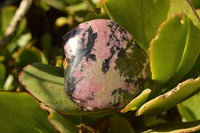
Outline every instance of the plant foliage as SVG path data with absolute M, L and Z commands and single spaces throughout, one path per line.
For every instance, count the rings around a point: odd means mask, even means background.
M 200 97 L 200 11 L 200 0 L 100 0 L 33 0 L 30 9 L 27 11 L 26 16 L 21 19 L 14 35 L 8 43 L 1 45 L 3 40 L 7 37 L 7 29 L 11 24 L 18 10 L 21 1 L 3 0 L 0 6 L 0 107 L 0 132 L 59 132 L 63 133 L 86 132 L 121 133 L 125 131 L 128 133 L 141 132 L 194 132 L 200 130 L 200 107 L 199 103 Z M 76 26 L 83 22 L 100 18 L 113 20 L 129 32 L 135 40 L 145 51 L 149 57 L 152 78 L 146 82 L 145 87 L 141 93 L 126 106 L 120 110 L 108 109 L 94 111 L 90 112 L 84 110 L 69 99 L 64 90 L 64 73 L 62 64 L 64 56 L 62 36 Z

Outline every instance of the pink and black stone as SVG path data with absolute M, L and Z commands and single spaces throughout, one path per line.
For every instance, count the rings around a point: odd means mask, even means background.
M 97 109 L 101 109 L 110 108 L 116 109 L 124 107 L 127 104 L 134 98 L 144 89 L 144 85 L 147 79 L 151 77 L 148 59 L 148 57 L 144 51 L 144 50 L 139 47 L 128 32 L 127 32 L 117 24 L 110 20 L 99 19 L 83 23 L 79 25 L 64 36 L 64 51 L 66 58 L 64 61 L 65 65 L 67 62 L 68 66 L 64 65 L 65 77 L 65 82 L 64 86 L 67 94 L 74 102 L 86 110 L 92 111 Z

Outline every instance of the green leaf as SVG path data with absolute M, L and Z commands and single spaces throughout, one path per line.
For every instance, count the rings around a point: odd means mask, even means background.
M 47 118 L 48 114 L 48 113 L 40 108 L 39 102 L 34 99 L 33 97 L 26 93 L 12 92 L 7 92 L 1 91 L 0 94 L 0 108 L 1 106 L 0 113 L 0 126 L 1 132 L 7 133 L 12 132 L 17 133 L 21 133 L 25 132 L 29 133 L 44 132 L 48 132 L 55 133 L 57 132 L 54 127 L 50 124 Z
M 172 25 L 169 25 L 173 18 L 170 19 L 161 26 L 159 31 L 157 35 L 150 45 L 150 55 L 152 74 L 152 79 L 159 82 L 163 83 L 169 80 L 168 83 L 173 85 L 177 84 L 177 81 L 181 79 L 184 75 L 188 73 L 195 63 L 199 55 L 200 51 L 200 44 L 199 46 L 200 38 L 200 31 L 197 26 L 194 25 L 190 19 L 183 15 L 183 19 L 181 19 L 179 24 L 174 22 L 172 27 Z M 181 27 L 177 26 L 180 25 Z M 177 32 L 172 32 L 175 31 Z
M 64 3 L 72 5 L 72 4 L 76 4 L 82 2 L 82 0 L 62 0 Z
M 48 117 L 49 121 L 53 124 L 56 129 L 62 133 L 74 133 L 78 132 L 78 127 L 76 127 L 76 123 L 72 120 L 70 116 L 65 116 L 60 114 L 53 109 L 50 108 L 42 104 L 42 108 L 48 111 L 49 111 L 50 115 Z
M 4 65 L 5 64 L 0 63 L 0 90 L 4 88 L 3 87 L 6 75 L 6 69 Z
M 189 1 L 190 0 L 170 0 L 170 9 L 168 13 L 168 16 L 171 16 L 178 13 L 184 13 L 188 16 L 187 17 L 191 19 L 193 24 L 200 29 L 200 19 L 194 9 Z
M 180 15 L 175 15 L 163 23 L 159 30 L 157 35 L 153 40 L 150 45 L 150 62 L 152 74 L 152 79 L 158 82 L 163 83 L 167 81 L 176 71 L 178 67 L 180 61 L 183 54 L 184 47 L 185 45 L 188 26 L 188 20 L 186 16 Z
M 27 22 L 26 18 L 23 18 L 20 22 L 15 34 L 14 38 L 11 41 L 6 47 L 7 47 L 10 53 L 11 53 L 16 49 L 17 45 L 24 45 L 28 43 L 28 41 L 30 41 L 31 36 L 30 34 L 26 34 L 23 36 L 24 33 L 28 31 L 27 28 Z M 13 6 L 8 6 L 3 8 L 0 14 L 0 38 L 4 36 L 7 28 L 9 25 L 15 13 L 17 8 Z
M 200 9 L 200 1 L 198 0 L 189 0 L 194 8 L 196 9 Z
M 107 121 L 106 122 L 104 121 L 104 117 L 107 120 L 107 119 L 108 118 L 103 116 L 105 115 L 88 115 L 82 116 L 78 115 L 74 116 L 67 115 L 63 115 L 59 113 L 53 109 L 42 104 L 42 108 L 50 112 L 50 114 L 48 118 L 51 123 L 53 124 L 56 129 L 62 133 L 74 133 L 78 132 L 79 129 L 81 125 L 85 125 L 86 124 L 91 126 L 98 130 L 100 127 L 102 131 L 103 129 L 101 128 L 105 128 L 104 126 L 102 127 L 102 124 L 106 126 L 107 126 Z M 125 122 L 127 122 L 126 120 Z
M 19 37 L 25 32 L 27 32 L 27 19 L 25 18 L 23 18 L 20 22 L 19 26 L 16 33 L 16 38 L 21 38 Z M 17 40 L 18 39 L 16 39 L 16 40 Z
M 136 113 L 136 115 L 155 115 L 162 112 L 167 110 L 179 103 L 181 102 L 190 96 L 198 91 L 199 91 L 200 85 L 200 77 L 199 77 L 195 79 L 189 79 L 183 82 L 178 84 L 175 88 L 169 91 L 164 94 L 157 97 L 149 101 L 140 107 Z
M 121 1 L 109 0 L 104 0 L 104 6 L 110 17 L 123 27 L 132 35 L 142 48 L 143 48 L 148 52 L 149 45 L 151 41 L 156 35 L 156 33 L 160 25 L 169 17 L 175 14 L 183 12 L 187 14 L 188 17 L 192 20 L 193 24 L 199 28 L 200 28 L 200 26 L 199 19 L 191 5 L 187 0 L 149 0 L 139 0 L 141 1 L 135 0 L 125 0 Z
M 84 1 L 80 0 L 41 0 L 44 2 L 48 5 L 53 7 L 61 11 L 68 12 L 74 14 L 74 12 L 85 10 L 88 8 L 88 2 L 85 0 Z
M 192 23 L 190 19 L 189 18 L 189 22 L 187 34 L 187 38 L 182 58 L 177 69 L 175 73 L 170 79 L 167 84 L 172 84 L 168 87 L 170 89 L 171 87 L 170 86 L 174 86 L 181 78 L 183 82 L 183 79 L 194 78 L 198 77 L 199 75 L 199 69 L 200 63 L 199 65 L 200 57 L 200 43 L 199 45 L 200 39 L 200 31 L 197 26 L 196 26 Z M 200 10 L 197 10 L 197 13 L 200 17 Z M 185 77 L 183 76 L 186 75 Z
M 107 131 L 106 129 L 105 133 L 125 133 L 123 132 L 130 133 L 135 133 L 135 132 L 131 125 L 125 118 L 119 117 L 109 117 L 109 121 L 107 127 Z
M 2 9 L 1 13 L 1 17 L 0 21 L 1 19 L 1 24 L 3 36 L 5 33 L 6 29 L 8 26 L 16 10 L 16 7 L 14 7 L 8 6 L 10 7 L 6 7 Z
M 1 20 L 2 33 L 4 36 L 7 27 L 9 26 L 10 22 L 12 19 L 17 9 L 16 7 L 12 6 L 7 6 L 9 7 L 4 7 L 1 12 L 1 17 L 0 21 Z M 23 31 L 27 29 L 26 24 L 27 24 L 26 19 L 22 19 L 22 21 L 21 21 L 17 31 L 16 35 L 18 35 L 22 34 Z
M 41 58 L 40 53 L 42 52 L 38 49 L 34 47 L 30 48 L 21 48 L 17 53 L 15 57 L 15 61 L 17 66 L 17 69 L 21 71 L 23 67 L 24 67 L 29 64 L 36 62 L 41 62 Z
M 192 122 L 188 122 L 182 123 L 172 122 L 160 125 L 155 126 L 148 130 L 141 133 L 162 133 L 160 132 L 165 133 L 185 133 L 194 132 L 200 130 L 200 121 L 196 121 Z
M 7 91 L 13 90 L 13 86 L 14 88 L 13 83 L 14 81 L 15 83 L 14 79 L 14 75 L 13 74 L 9 74 L 6 79 L 4 84 L 3 89 Z
M 197 58 L 195 63 L 192 68 L 187 74 L 188 75 L 184 76 L 183 80 L 186 79 L 191 78 L 195 78 L 199 76 L 200 74 L 200 54 L 198 54 L 198 58 Z M 195 48 L 199 46 L 199 43 L 200 41 L 196 41 L 196 43 L 192 44 L 196 46 L 192 46 Z M 199 38 L 199 34 L 196 33 L 196 36 L 193 37 L 194 40 L 198 40 Z M 199 17 L 200 15 L 200 10 L 197 10 L 197 13 Z
M 185 75 L 187 76 L 184 76 L 183 80 L 190 78 L 197 78 L 200 74 L 200 54 L 198 58 L 197 58 L 196 62 L 193 66 L 193 68 Z
M 104 8 L 102 7 L 100 10 L 100 14 L 98 11 L 94 12 L 91 12 L 87 14 L 84 18 L 84 21 L 88 21 L 96 19 L 109 19 L 109 17 Z
M 32 37 L 32 36 L 30 32 L 26 32 L 25 34 L 22 33 L 18 35 L 12 40 L 10 45 L 12 46 L 9 47 L 9 51 L 12 52 L 14 52 L 16 49 L 17 44 L 20 48 L 26 47 L 25 46 L 31 41 Z
M 137 109 L 143 104 L 145 103 L 148 97 L 151 92 L 151 90 L 150 89 L 146 89 L 144 90 L 135 98 L 125 107 L 120 111 L 123 113 L 125 113 L 129 111 L 133 111 Z
M 200 39 L 200 30 L 195 26 L 193 24 L 190 20 L 189 22 L 187 34 L 187 38 L 183 54 L 182 58 L 176 71 L 172 78 L 171 78 L 169 82 L 175 82 L 179 80 L 186 74 L 191 70 L 195 63 L 197 59 L 200 54 L 200 43 L 199 45 Z
M 59 7 L 67 5 L 71 5 L 76 4 L 82 2 L 82 0 L 50 0 L 52 1 L 45 0 L 41 0 L 43 1 L 51 6 L 55 7 L 56 8 L 61 9 L 57 7 Z
M 52 1 L 46 0 L 41 0 L 48 5 L 49 5 L 59 10 L 64 11 L 65 7 L 65 5 L 63 1 L 59 0 L 50 0 Z
M 82 109 L 68 98 L 64 90 L 64 72 L 62 68 L 58 68 L 50 65 L 40 64 L 41 63 L 36 63 L 32 65 L 29 65 L 23 69 L 19 76 L 19 80 L 22 85 L 35 97 L 47 106 L 50 107 L 63 114 L 70 115 L 80 115 L 97 114 L 113 112 L 113 110 L 101 110 L 90 112 L 82 110 Z
M 47 51 L 47 54 L 51 54 L 52 49 L 52 45 L 53 41 L 52 36 L 51 34 L 47 32 L 48 33 L 46 33 L 42 36 L 40 44 L 42 48 L 46 53 Z
M 179 104 L 178 107 L 178 109 L 184 121 L 192 121 L 199 120 L 200 118 L 200 108 L 199 104 L 200 98 L 200 93 L 199 93 L 195 95 Z

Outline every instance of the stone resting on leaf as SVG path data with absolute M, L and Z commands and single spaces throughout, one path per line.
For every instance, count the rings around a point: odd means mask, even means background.
M 130 34 L 112 20 L 98 19 L 79 24 L 76 28 L 64 35 L 64 53 L 66 57 L 64 61 L 65 77 L 65 82 L 64 86 L 67 94 L 74 102 L 86 110 L 92 111 L 98 109 L 102 109 L 109 108 L 118 109 L 123 107 L 127 104 L 134 98 L 144 89 L 144 85 L 147 79 L 151 77 L 148 57 L 144 50 L 136 43 Z

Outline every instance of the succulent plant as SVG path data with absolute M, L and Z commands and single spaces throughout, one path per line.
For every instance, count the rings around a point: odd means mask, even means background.
M 13 62 L 17 63 L 13 71 L 15 74 L 26 64 L 31 62 L 32 55 L 36 55 L 38 63 L 30 64 L 23 68 L 18 78 L 21 85 L 13 92 L 2 90 L 0 93 L 0 132 L 53 132 L 71 133 L 78 132 L 103 132 L 101 133 L 124 132 L 130 133 L 139 132 L 194 132 L 200 130 L 200 107 L 199 105 L 200 95 L 200 11 L 199 0 L 102 0 L 97 8 L 92 2 L 94 0 L 65 0 L 67 1 L 54 0 L 50 1 L 44 0 L 42 4 L 41 1 L 35 2 L 36 7 L 41 6 L 44 12 L 55 12 L 48 5 L 52 6 L 61 11 L 67 13 L 66 17 L 56 11 L 61 17 L 56 20 L 55 25 L 52 29 L 58 30 L 63 27 L 64 43 L 64 54 L 63 68 L 61 64 L 62 60 L 62 56 L 57 55 L 58 50 L 62 55 L 62 49 L 55 50 L 53 45 L 54 41 L 53 36 L 49 33 L 41 33 L 37 36 L 43 35 L 41 41 L 42 47 L 46 50 L 34 50 L 33 44 L 27 43 L 34 38 L 30 34 L 26 34 L 26 47 L 16 52 L 17 47 L 25 46 L 23 33 L 28 32 L 26 24 L 30 24 L 33 21 L 24 21 L 20 27 L 16 37 L 8 46 L 7 51 L 14 52 L 12 62 L 7 65 L 2 63 L 6 58 L 0 59 L 0 87 L 3 89 L 5 85 L 3 81 L 9 81 L 6 77 L 7 66 Z M 4 32 L 8 24 L 6 21 L 11 19 L 16 9 L 8 10 L 3 10 L 0 20 L 3 28 L 0 28 L 0 38 L 4 38 Z M 80 19 L 81 10 L 93 11 L 87 15 L 84 20 Z M 48 57 L 56 58 L 56 60 L 46 60 L 46 51 Z M 52 64 L 58 61 L 56 65 L 47 65 L 48 61 Z M 16 39 L 21 45 L 14 45 Z M 3 57 L 7 57 L 8 54 L 3 54 Z M 91 8 L 87 10 L 88 4 Z M 58 40 L 62 40 L 61 36 Z

